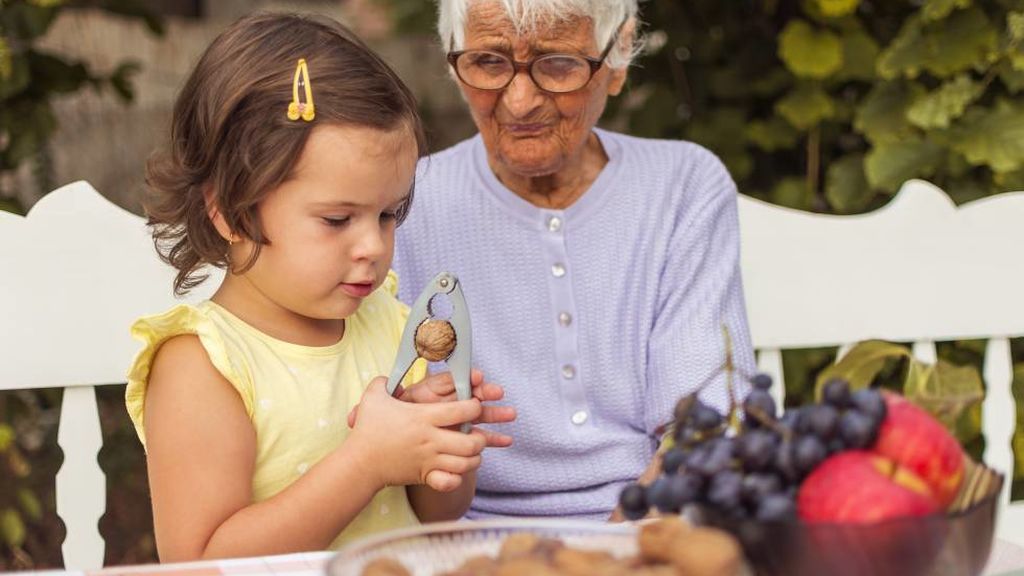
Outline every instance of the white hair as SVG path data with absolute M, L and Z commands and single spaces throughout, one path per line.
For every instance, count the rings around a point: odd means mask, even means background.
M 598 46 L 602 49 L 610 42 L 614 33 L 627 18 L 634 18 L 634 31 L 640 27 L 637 20 L 638 7 L 637 0 L 439 0 L 437 29 L 442 45 L 447 51 L 460 50 L 464 46 L 466 18 L 471 5 L 488 2 L 496 4 L 503 8 L 519 35 L 530 35 L 544 25 L 580 17 L 590 18 L 594 27 L 593 34 Z M 617 68 L 628 66 L 636 51 L 634 47 L 624 51 L 617 46 L 609 54 L 607 60 L 610 67 Z

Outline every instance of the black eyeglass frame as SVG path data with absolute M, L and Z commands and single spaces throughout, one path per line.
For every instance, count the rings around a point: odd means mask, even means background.
M 489 50 L 467 50 L 451 51 L 447 53 L 446 58 L 458 78 L 467 85 L 478 90 L 492 91 L 505 90 L 521 72 L 526 72 L 536 87 L 545 92 L 560 94 L 570 93 L 581 90 L 587 86 L 604 62 L 617 41 L 622 29 L 628 20 L 628 16 L 617 27 L 608 44 L 598 58 L 578 54 L 556 53 L 541 54 L 525 62 L 518 61 L 506 54 Z M 553 57 L 564 57 L 581 58 L 589 64 L 590 72 L 586 82 L 579 87 L 571 90 L 561 91 L 554 91 L 543 88 L 533 75 L 533 66 L 539 60 Z M 479 88 L 463 79 L 456 61 L 467 52 L 479 52 L 491 54 L 505 59 L 512 64 L 513 72 L 506 83 L 499 87 L 491 88 Z

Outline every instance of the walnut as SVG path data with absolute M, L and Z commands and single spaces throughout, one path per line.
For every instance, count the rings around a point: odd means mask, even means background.
M 441 361 L 447 359 L 454 349 L 456 342 L 456 335 L 453 327 L 448 321 L 428 319 L 418 326 L 415 335 L 415 348 L 419 356 L 431 362 Z
M 688 546 L 687 538 L 694 530 L 690 525 L 676 515 L 642 526 L 639 537 L 639 548 L 642 559 L 647 562 L 670 562 L 672 558 L 672 551 L 679 546 Z
M 742 573 L 744 562 L 742 551 L 736 539 L 725 531 L 702 527 L 690 531 L 671 552 L 671 562 L 680 573 L 695 576 L 736 576 Z

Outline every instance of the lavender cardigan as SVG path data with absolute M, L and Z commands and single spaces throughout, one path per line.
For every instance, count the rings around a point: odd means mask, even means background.
M 715 381 L 702 392 L 702 399 L 723 410 L 728 405 L 723 376 L 715 376 L 725 359 L 721 325 L 731 328 L 738 365 L 747 373 L 754 367 L 740 279 L 736 186 L 719 160 L 707 150 L 688 142 L 642 139 L 600 130 L 596 131 L 610 159 L 589 190 L 566 210 L 539 209 L 501 185 L 491 170 L 479 135 L 423 160 L 418 167 L 416 197 L 411 214 L 398 230 L 395 267 L 399 274 L 402 300 L 410 303 L 434 274 L 446 269 L 461 278 L 473 325 L 473 362 L 491 380 L 506 387 L 506 402 L 518 408 L 518 421 L 501 429 L 515 437 L 514 447 L 486 451 L 470 516 L 569 516 L 602 520 L 614 509 L 620 489 L 644 470 L 657 446 L 656 428 L 670 419 L 676 400 L 709 378 Z

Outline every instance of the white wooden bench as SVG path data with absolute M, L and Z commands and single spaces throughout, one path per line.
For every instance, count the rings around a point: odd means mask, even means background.
M 985 375 L 989 391 L 984 407 L 987 464 L 1011 473 L 1009 442 L 1014 426 L 1008 337 L 1024 335 L 1024 271 L 1012 259 L 1024 243 L 1024 193 L 995 197 L 956 209 L 942 192 L 925 183 L 911 182 L 887 208 L 863 217 L 832 217 L 795 212 L 742 197 L 740 204 L 745 282 L 755 345 L 761 350 L 759 364 L 781 381 L 781 349 L 847 344 L 870 337 L 915 342 L 915 350 L 923 359 L 934 358 L 934 341 L 962 338 L 989 338 Z M 0 351 L 0 390 L 63 387 L 64 393 L 58 441 L 66 456 L 57 478 L 57 511 L 68 529 L 62 550 L 67 568 L 90 569 L 103 565 L 104 546 L 97 524 L 105 509 L 105 479 L 96 458 L 102 443 L 94 387 L 121 382 L 138 345 L 128 335 L 128 326 L 138 316 L 166 309 L 176 303 L 170 289 L 173 271 L 157 259 L 142 219 L 108 202 L 83 181 L 53 191 L 33 207 L 27 219 L 0 211 Z M 1024 544 L 1024 504 L 1003 505 L 999 537 Z M 216 276 L 189 296 L 188 300 L 206 299 L 217 283 Z

